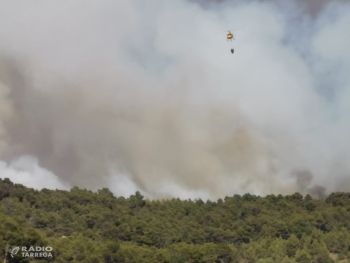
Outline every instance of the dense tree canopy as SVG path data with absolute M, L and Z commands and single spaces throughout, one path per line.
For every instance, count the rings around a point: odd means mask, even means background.
M 12 182 L 7 179 L 0 180 L 0 257 L 7 262 L 76 262 L 97 263 L 101 262 L 112 263 L 122 262 L 129 263 L 154 263 L 158 262 L 171 263 L 227 263 L 231 262 L 244 263 L 309 263 L 348 262 L 350 241 L 350 193 L 334 193 L 323 199 L 315 200 L 309 195 L 304 197 L 298 193 L 289 196 L 273 195 L 262 197 L 246 194 L 242 196 L 237 195 L 214 201 L 170 199 L 162 201 L 158 200 L 148 201 L 138 192 L 128 198 L 116 197 L 106 188 L 95 193 L 91 191 L 74 187 L 70 191 L 34 190 Z M 11 257 L 8 247 L 15 246 L 21 247 L 40 246 L 49 246 L 53 248 L 52 257 L 32 258 L 23 256 L 19 253 Z

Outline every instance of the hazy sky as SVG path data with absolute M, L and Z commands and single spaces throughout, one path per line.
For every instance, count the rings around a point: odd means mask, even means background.
M 149 198 L 215 198 L 247 193 L 263 195 L 273 193 L 289 194 L 297 191 L 321 196 L 332 191 L 349 191 L 350 185 L 350 115 L 350 53 L 347 49 L 350 45 L 350 3 L 346 1 L 271 1 L 227 1 L 211 2 L 143 0 L 117 1 L 0 1 L 0 178 L 8 177 L 15 182 L 36 188 L 67 189 L 73 185 L 94 190 L 107 186 L 117 195 L 127 196 L 139 190 Z M 243 28 L 235 32 L 236 40 L 232 43 L 226 41 L 226 29 Z

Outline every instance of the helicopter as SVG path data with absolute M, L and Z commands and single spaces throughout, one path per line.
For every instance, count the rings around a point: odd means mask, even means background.
M 234 36 L 231 31 L 233 30 L 228 30 L 227 33 L 228 31 L 227 36 L 227 41 L 231 41 L 232 43 L 232 40 L 235 40 Z M 234 49 L 232 47 L 231 49 L 231 53 L 233 54 L 234 53 Z
M 236 40 L 234 39 L 234 35 L 231 33 L 230 29 L 227 34 L 227 41 L 231 41 L 232 43 L 232 40 Z M 231 49 L 231 53 L 233 54 L 234 53 L 234 49 L 232 47 Z
M 231 41 L 232 43 L 232 40 L 236 40 L 234 39 L 234 35 L 230 32 L 232 31 L 228 31 L 227 37 L 227 41 Z

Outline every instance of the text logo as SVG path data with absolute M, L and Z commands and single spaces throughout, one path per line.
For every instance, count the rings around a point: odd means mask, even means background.
M 40 258 L 45 257 L 53 257 L 51 251 L 52 253 L 53 248 L 51 247 L 41 247 L 37 246 L 35 247 L 31 246 L 28 248 L 26 247 L 12 246 L 10 250 L 10 253 L 12 258 L 20 251 L 22 255 L 22 257 L 29 257 L 33 258 L 40 257 Z
M 13 256 L 17 254 L 20 249 L 20 247 L 16 246 L 12 246 L 10 250 L 11 257 L 13 258 Z

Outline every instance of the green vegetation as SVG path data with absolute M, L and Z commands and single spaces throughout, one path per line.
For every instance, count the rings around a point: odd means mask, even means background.
M 115 197 L 106 187 L 96 193 L 74 187 L 69 191 L 33 190 L 5 179 L 0 181 L 0 259 L 10 262 L 65 262 L 148 263 L 164 262 L 171 263 L 226 263 L 230 262 L 245 263 L 310 263 L 347 262 L 350 257 L 349 249 L 350 241 L 350 193 L 334 193 L 322 200 L 315 200 L 309 195 L 304 197 L 298 193 L 289 196 L 275 195 L 260 197 L 248 194 L 220 199 L 216 202 L 197 200 L 184 200 L 175 199 L 164 201 L 148 201 L 138 192 L 128 198 Z M 6 249 L 7 245 L 28 246 L 53 246 L 53 258 L 25 258 L 19 253 L 12 258 Z

